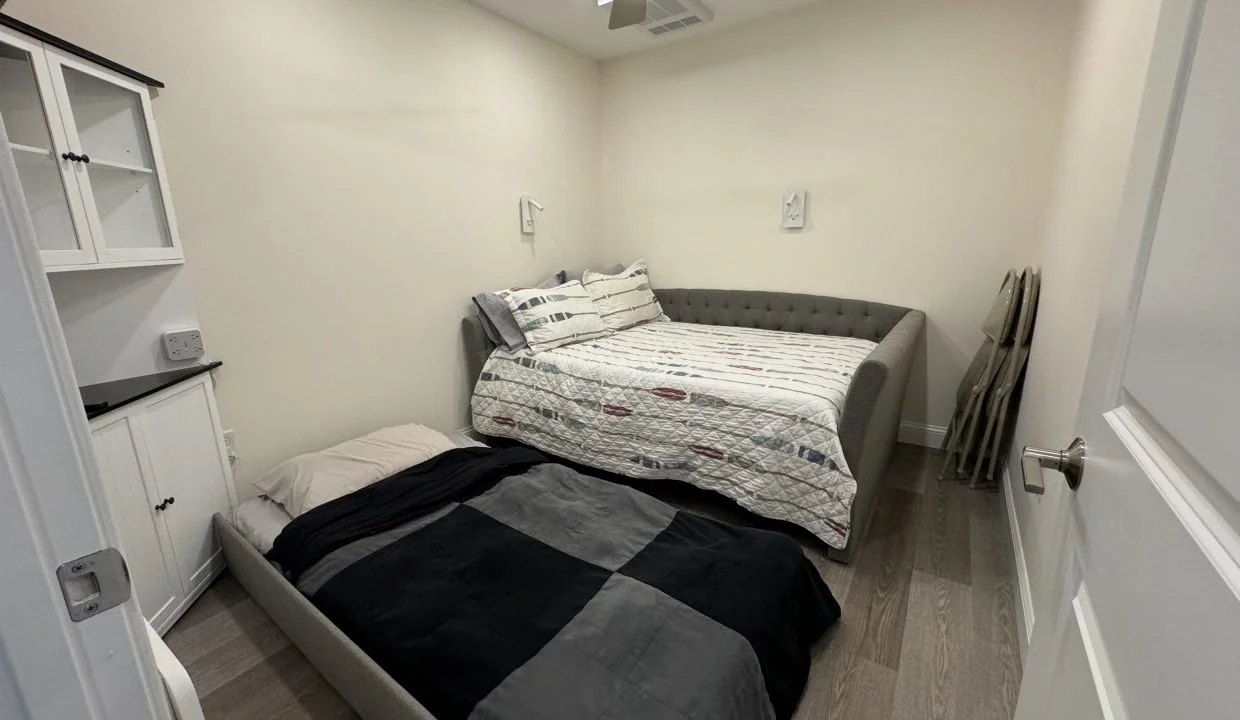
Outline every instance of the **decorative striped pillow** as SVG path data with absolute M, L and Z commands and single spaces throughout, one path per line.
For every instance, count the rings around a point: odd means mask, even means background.
M 568 344 L 588 340 L 607 335 L 610 331 L 600 318 L 598 310 L 580 281 L 574 281 L 549 289 L 513 290 L 503 291 L 498 294 L 508 305 L 530 348 L 537 352 Z
M 640 260 L 618 274 L 606 275 L 587 270 L 583 279 L 583 283 L 606 326 L 613 330 L 622 330 L 642 323 L 659 320 L 665 317 L 662 309 L 650 286 L 647 266 L 644 260 Z

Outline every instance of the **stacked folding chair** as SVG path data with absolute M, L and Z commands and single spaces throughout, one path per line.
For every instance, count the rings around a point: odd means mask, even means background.
M 1018 408 L 1019 390 L 1028 359 L 1040 288 L 1040 275 L 1027 267 L 1019 276 L 1014 270 L 1007 273 L 995 302 L 982 326 L 985 340 L 966 373 L 957 392 L 957 404 L 944 441 L 945 458 L 938 477 L 969 477 L 971 488 L 982 484 L 982 468 L 986 465 L 985 484 L 993 482 L 996 468 L 1010 445 L 1009 428 Z

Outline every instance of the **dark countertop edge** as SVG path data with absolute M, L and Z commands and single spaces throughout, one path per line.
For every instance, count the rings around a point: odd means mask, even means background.
M 86 413 L 88 421 L 96 419 L 190 379 L 204 374 L 221 367 L 224 363 L 220 361 L 214 361 L 209 363 L 184 369 L 184 372 L 168 379 L 143 391 L 127 397 L 100 410 Z M 100 386 L 108 383 L 99 383 Z

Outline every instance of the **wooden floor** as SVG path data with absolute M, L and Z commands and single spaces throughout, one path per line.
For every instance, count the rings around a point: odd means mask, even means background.
M 902 444 L 893 462 L 888 482 L 860 552 L 849 567 L 826 560 L 824 547 L 806 534 L 794 532 L 843 607 L 843 618 L 815 647 L 811 677 L 796 719 L 897 720 L 1010 720 L 1021 676 L 1012 581 L 1012 552 L 1001 496 L 935 480 L 938 453 Z M 208 720 L 307 719 L 356 718 L 352 712 L 230 575 L 222 576 L 164 638 L 185 665 L 196 686 Z M 742 524 L 771 525 L 718 497 L 676 484 L 656 493 L 673 504 Z

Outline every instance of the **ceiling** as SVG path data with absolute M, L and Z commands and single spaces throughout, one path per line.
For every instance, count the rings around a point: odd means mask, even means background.
M 599 7 L 596 0 L 472 0 L 473 2 L 541 35 L 590 57 L 602 60 L 616 58 L 661 45 L 699 36 L 752 21 L 756 19 L 814 3 L 820 0 L 701 0 L 715 15 L 713 22 L 654 38 L 637 26 L 615 31 L 607 29 L 610 6 Z

